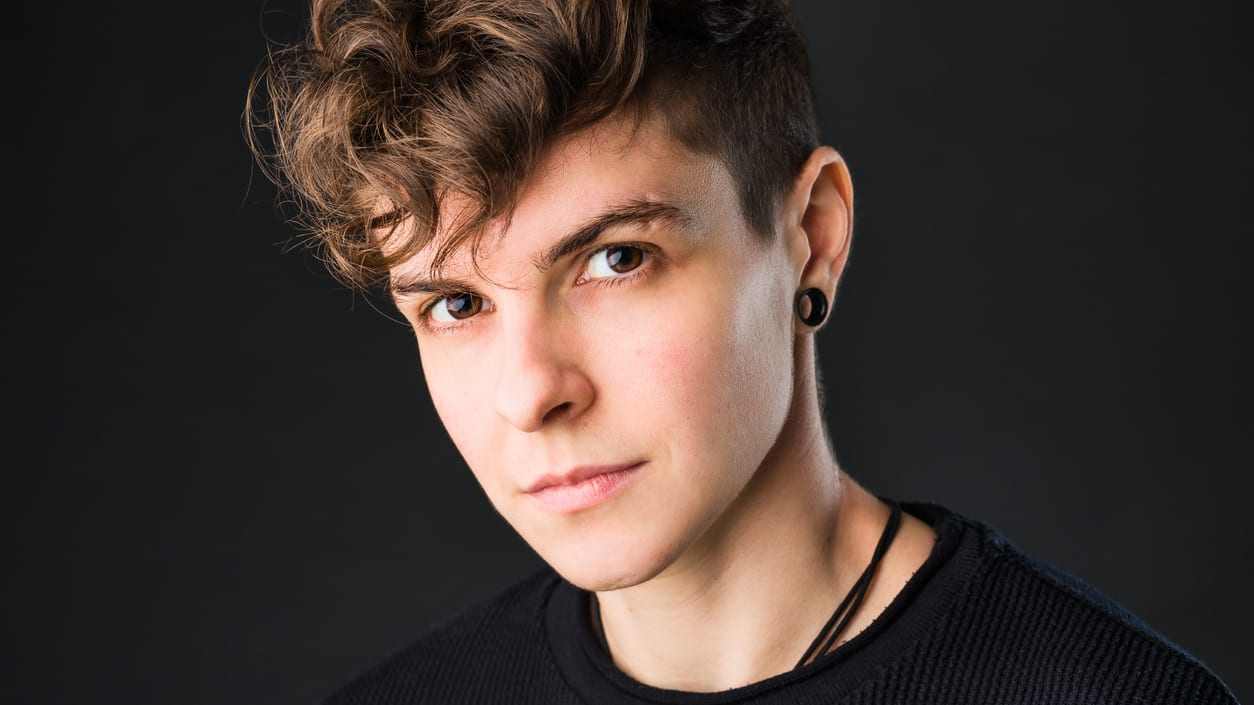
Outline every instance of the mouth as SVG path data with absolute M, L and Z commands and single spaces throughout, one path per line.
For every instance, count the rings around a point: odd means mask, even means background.
M 644 465 L 645 460 L 631 464 L 608 466 L 587 466 L 576 468 L 562 475 L 544 475 L 523 491 L 545 509 L 559 513 L 570 513 L 593 507 L 603 502 L 633 479 L 638 469 Z

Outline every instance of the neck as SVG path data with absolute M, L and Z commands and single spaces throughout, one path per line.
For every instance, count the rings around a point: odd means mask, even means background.
M 887 516 L 887 508 L 838 469 L 825 440 L 814 394 L 808 394 L 808 403 L 795 403 L 782 435 L 751 481 L 718 521 L 662 573 L 636 586 L 598 593 L 600 614 L 612 658 L 619 669 L 639 681 L 662 688 L 710 692 L 746 685 L 792 669 L 865 567 Z

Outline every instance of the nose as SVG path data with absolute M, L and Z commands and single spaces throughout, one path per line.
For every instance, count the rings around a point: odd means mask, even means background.
M 561 419 L 574 419 L 591 404 L 594 394 L 592 384 L 579 365 L 576 353 L 580 348 L 577 339 L 555 322 L 538 315 L 507 327 L 501 339 L 502 353 L 494 400 L 497 414 L 520 431 L 533 432 Z

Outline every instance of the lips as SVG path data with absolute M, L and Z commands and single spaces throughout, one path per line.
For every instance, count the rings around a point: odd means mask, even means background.
M 544 508 L 561 513 L 567 513 L 589 508 L 601 503 L 630 481 L 645 462 L 641 462 L 608 466 L 582 466 L 562 474 L 547 474 L 539 478 L 523 491 L 533 498 Z

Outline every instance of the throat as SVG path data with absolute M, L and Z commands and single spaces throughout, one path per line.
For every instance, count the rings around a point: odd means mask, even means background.
M 894 529 L 886 533 L 893 510 L 838 471 L 838 489 L 826 504 L 811 497 L 801 512 L 794 503 L 792 515 L 776 511 L 755 511 L 752 516 L 772 519 L 761 525 L 751 523 L 716 544 L 722 551 L 686 557 L 655 578 L 632 587 L 599 593 L 590 600 L 592 622 L 603 647 L 619 669 L 635 680 L 654 687 L 693 692 L 714 692 L 745 686 L 789 671 L 832 651 L 864 628 L 891 598 L 882 594 L 892 581 L 883 579 L 884 565 L 893 559 Z

